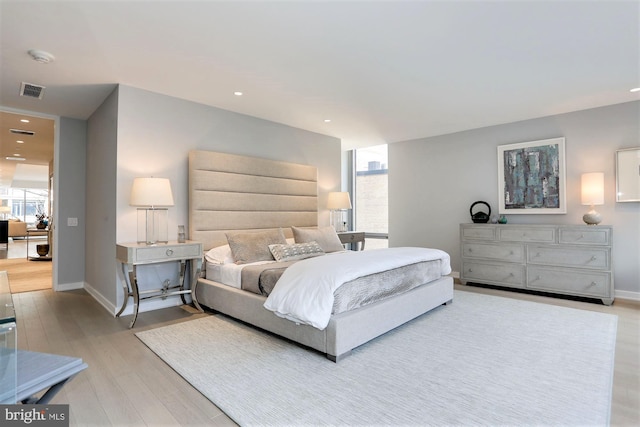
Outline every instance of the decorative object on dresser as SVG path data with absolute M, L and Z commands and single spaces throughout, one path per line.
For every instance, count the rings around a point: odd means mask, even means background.
M 566 214 L 565 141 L 564 137 L 551 139 L 498 146 L 498 180 L 499 214 Z
M 594 205 L 604 205 L 604 173 L 598 172 L 591 173 L 584 173 L 581 177 L 581 204 L 590 206 L 590 210 L 584 214 L 583 219 L 584 222 L 589 225 L 598 225 L 602 220 L 601 215 L 594 210 Z
M 640 147 L 620 149 L 616 153 L 616 202 L 640 202 Z
M 165 299 L 170 296 L 180 295 L 182 302 L 186 305 L 185 294 L 190 294 L 196 309 L 203 311 L 196 298 L 195 290 L 202 266 L 203 252 L 202 242 L 187 241 L 184 243 L 172 242 L 159 246 L 153 246 L 137 243 L 126 243 L 118 244 L 116 248 L 116 259 L 121 264 L 123 273 L 122 284 L 124 295 L 123 304 L 115 317 L 119 317 L 124 311 L 131 296 L 134 300 L 134 315 L 129 327 L 133 327 L 137 319 L 140 300 L 159 298 Z M 179 262 L 179 276 L 177 285 L 171 285 L 168 279 L 162 284 L 162 288 L 140 291 L 138 288 L 137 267 L 141 265 L 154 264 L 167 262 Z M 186 262 L 190 262 L 190 289 L 185 288 Z
M 174 202 L 169 179 L 148 177 L 149 178 L 135 178 L 132 187 L 130 197 L 130 205 L 138 207 L 138 243 L 146 242 L 149 245 L 157 243 L 164 243 L 168 242 L 168 214 L 167 207 L 173 206 Z
M 487 223 L 491 216 L 491 207 L 487 202 L 483 201 L 476 201 L 471 205 L 470 209 L 470 213 L 473 223 Z M 484 204 L 487 208 L 489 212 L 479 211 L 474 213 L 473 210 L 475 206 L 480 204 Z
M 347 222 L 344 215 L 347 210 L 352 208 L 350 197 L 348 192 L 329 192 L 327 206 L 331 211 L 331 224 L 337 232 L 342 232 L 347 231 Z
M 614 299 L 614 287 L 611 254 L 612 244 L 612 226 L 562 225 L 489 225 L 461 224 L 460 229 L 462 267 L 460 274 L 461 283 L 465 284 L 469 282 L 589 298 L 601 299 L 604 304 L 611 305 Z

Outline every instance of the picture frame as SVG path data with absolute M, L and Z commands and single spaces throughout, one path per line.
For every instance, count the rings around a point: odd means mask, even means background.
M 498 176 L 499 214 L 567 214 L 566 197 L 565 137 L 548 139 L 497 146 L 498 162 Z
M 621 149 L 616 151 L 616 202 L 640 202 L 640 147 L 634 147 Z

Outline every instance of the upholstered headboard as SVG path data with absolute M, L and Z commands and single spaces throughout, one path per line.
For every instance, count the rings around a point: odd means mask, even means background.
M 189 238 L 203 243 L 205 250 L 228 243 L 225 233 L 229 231 L 254 230 L 293 226 L 306 227 L 317 226 L 318 220 L 317 168 L 312 166 L 209 151 L 190 151 L 189 156 Z M 290 237 L 290 230 L 286 229 L 287 237 Z

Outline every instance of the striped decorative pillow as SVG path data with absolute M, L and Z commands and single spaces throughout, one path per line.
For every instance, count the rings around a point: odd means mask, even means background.
M 276 261 L 289 261 L 298 260 L 323 255 L 324 251 L 316 241 L 306 243 L 288 244 L 273 244 L 269 245 L 269 249 Z

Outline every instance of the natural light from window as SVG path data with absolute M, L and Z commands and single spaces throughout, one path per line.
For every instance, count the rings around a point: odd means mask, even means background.
M 355 177 L 355 230 L 367 233 L 365 249 L 388 247 L 388 166 L 387 144 L 354 150 L 356 168 Z

